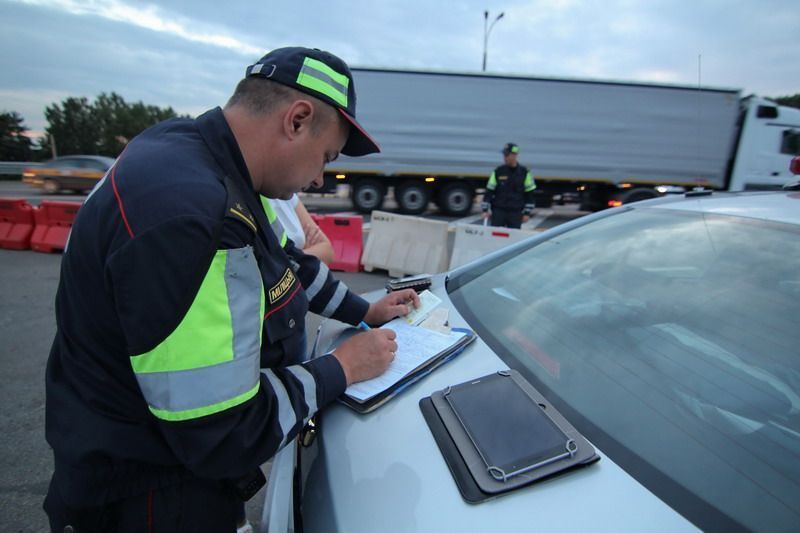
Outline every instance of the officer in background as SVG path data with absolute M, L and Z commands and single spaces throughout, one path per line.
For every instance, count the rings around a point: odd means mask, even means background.
M 215 108 L 194 119 L 171 119 L 149 128 L 133 139 L 79 210 L 63 260 L 55 307 L 57 331 L 46 369 L 46 438 L 53 450 L 55 469 L 44 505 L 53 531 L 101 531 L 203 532 L 235 531 L 243 503 L 265 483 L 259 467 L 293 439 L 316 412 L 333 402 L 349 384 L 383 374 L 398 349 L 393 331 L 374 329 L 354 335 L 329 354 L 304 362 L 305 314 L 310 311 L 351 324 L 382 324 L 420 304 L 413 290 L 393 292 L 372 304 L 351 292 L 318 259 L 294 247 L 268 203 L 261 205 L 260 196 L 285 199 L 304 188 L 321 186 L 324 167 L 341 153 L 355 157 L 380 150 L 355 119 L 356 97 L 351 71 L 339 57 L 316 49 L 293 47 L 274 50 L 249 67 L 224 109 Z
M 502 150 L 504 157 L 504 164 L 496 168 L 492 173 L 487 183 L 485 192 L 481 206 L 483 219 L 491 218 L 491 226 L 503 226 L 511 228 L 520 228 L 522 222 L 528 222 L 535 206 L 533 192 L 536 186 L 532 176 L 526 167 L 518 164 L 519 147 L 514 143 L 507 143 Z

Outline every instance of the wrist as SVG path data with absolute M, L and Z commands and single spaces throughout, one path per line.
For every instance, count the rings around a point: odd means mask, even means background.
M 375 323 L 374 316 L 375 303 L 370 303 L 366 313 L 365 314 L 362 320 L 364 322 L 369 325 L 373 324 Z
M 346 386 L 347 387 L 353 382 L 350 370 L 344 361 L 336 352 L 336 349 L 328 354 L 329 355 L 336 359 L 337 363 L 338 362 L 343 374 Z

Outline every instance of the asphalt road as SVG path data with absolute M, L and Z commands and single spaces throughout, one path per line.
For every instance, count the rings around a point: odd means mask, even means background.
M 3 379 L 0 389 L 0 515 L 0 532 L 39 532 L 48 530 L 46 517 L 41 507 L 52 471 L 52 453 L 44 438 L 44 371 L 50 347 L 55 331 L 54 300 L 58 282 L 61 255 L 0 249 L 0 375 Z M 72 195 L 47 196 L 19 182 L 0 181 L 0 197 L 25 198 L 34 205 L 44 200 L 83 201 L 84 196 Z M 383 288 L 388 278 L 388 272 L 377 270 L 371 273 L 337 273 L 356 292 L 361 293 Z M 303 198 L 311 213 L 352 213 L 347 197 L 323 197 L 310 195 Z M 537 212 L 534 222 L 538 231 L 581 215 L 574 207 L 566 206 Z M 261 514 L 263 491 L 248 504 L 248 516 L 256 525 Z M 425 216 L 456 223 L 455 219 L 430 210 Z M 464 221 L 477 222 L 478 207 Z M 318 318 L 309 317 L 309 330 L 314 331 Z M 393 202 L 389 199 L 385 209 L 394 210 Z

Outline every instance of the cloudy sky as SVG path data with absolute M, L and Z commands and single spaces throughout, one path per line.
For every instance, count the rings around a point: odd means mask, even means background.
M 795 0 L 423 0 L 158 0 L 0 0 L 0 111 L 18 111 L 33 132 L 45 129 L 44 108 L 69 96 L 85 96 L 91 100 L 102 92 L 119 92 L 128 102 L 141 101 L 193 115 L 225 101 L 246 67 L 270 49 L 288 45 L 314 46 L 334 52 L 353 66 L 480 72 L 483 52 L 484 10 L 489 10 L 489 20 L 504 12 L 490 33 L 487 72 L 537 76 L 627 80 L 735 88 L 769 97 L 800 93 L 800 4 Z

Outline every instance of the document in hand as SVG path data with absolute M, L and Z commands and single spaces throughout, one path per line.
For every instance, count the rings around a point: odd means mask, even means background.
M 395 358 L 385 372 L 376 378 L 353 384 L 346 389 L 341 401 L 358 412 L 364 413 L 372 411 L 394 396 L 404 388 L 427 374 L 438 366 L 456 355 L 476 337 L 471 330 L 454 328 L 449 334 L 409 325 L 403 319 L 399 318 L 384 325 L 381 329 L 392 329 L 397 335 L 396 340 L 398 347 Z

